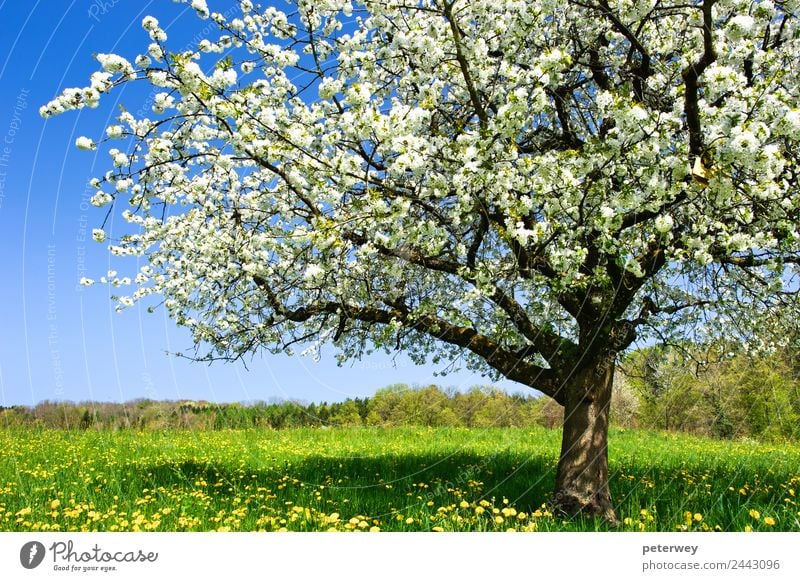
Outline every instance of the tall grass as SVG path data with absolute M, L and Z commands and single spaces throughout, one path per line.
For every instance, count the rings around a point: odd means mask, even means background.
M 552 489 L 561 433 L 546 429 L 391 428 L 315 429 L 286 430 L 111 432 L 39 430 L 0 430 L 0 531 L 52 530 L 75 531 L 293 530 L 472 531 L 536 530 L 559 531 L 607 530 L 603 523 L 590 520 L 565 520 L 548 510 L 547 497 Z M 619 530 L 770 530 L 799 531 L 800 447 L 725 442 L 664 433 L 616 429 L 610 437 L 611 488 L 623 525 Z

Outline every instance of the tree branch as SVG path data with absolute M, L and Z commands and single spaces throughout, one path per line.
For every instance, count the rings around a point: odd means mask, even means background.
M 559 379 L 554 371 L 533 364 L 472 328 L 452 324 L 434 315 L 415 316 L 406 309 L 392 308 L 387 310 L 371 307 L 358 306 L 330 301 L 322 301 L 291 309 L 288 309 L 280 303 L 264 278 L 256 275 L 252 278 L 257 286 L 266 294 L 273 309 L 287 321 L 304 322 L 321 315 L 338 315 L 343 318 L 386 325 L 396 321 L 417 332 L 468 350 L 482 358 L 491 367 L 507 378 L 539 390 L 563 404 L 563 396 Z
M 690 155 L 695 156 L 702 156 L 704 152 L 704 144 L 699 109 L 699 92 L 698 79 L 705 69 L 716 60 L 716 53 L 714 49 L 712 33 L 713 21 L 712 10 L 715 0 L 705 0 L 702 7 L 703 15 L 703 38 L 704 52 L 700 59 L 695 63 L 688 66 L 681 72 L 685 86 L 684 111 L 686 115 L 690 141 Z
M 480 98 L 474 84 L 466 57 L 463 53 L 463 41 L 461 32 L 455 20 L 452 10 L 455 1 L 445 2 L 444 11 L 444 15 L 448 22 L 452 33 L 456 51 L 456 57 L 472 104 L 476 114 L 484 127 L 488 124 L 488 117 L 486 111 L 481 102 Z
M 491 283 L 491 293 L 488 297 L 503 310 L 517 329 L 534 347 L 544 358 L 550 360 L 560 349 L 574 346 L 571 342 L 556 333 L 534 325 L 531 321 L 521 304 L 496 285 Z M 426 256 L 417 250 L 405 247 L 389 248 L 382 245 L 376 245 L 373 241 L 373 245 L 382 255 L 394 257 L 423 268 L 434 270 L 457 276 L 469 283 L 475 285 L 477 281 L 475 277 L 463 269 L 459 263 Z M 347 232 L 344 237 L 353 242 L 360 245 L 369 242 L 365 236 Z

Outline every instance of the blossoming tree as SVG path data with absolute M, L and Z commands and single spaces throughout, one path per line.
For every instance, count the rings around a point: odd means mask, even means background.
M 115 277 L 110 283 L 134 285 L 121 307 L 157 293 L 176 322 L 189 328 L 200 349 L 196 357 L 231 359 L 262 349 L 278 352 L 299 345 L 333 343 L 344 360 L 374 349 L 402 349 L 418 361 L 461 357 L 468 365 L 540 390 L 564 406 L 563 440 L 553 501 L 566 511 L 616 519 L 608 488 L 607 431 L 615 359 L 636 340 L 653 336 L 701 340 L 732 332 L 744 342 L 778 310 L 784 325 L 796 321 L 794 272 L 800 259 L 798 173 L 800 142 L 800 35 L 797 0 L 360 0 L 299 0 L 289 13 L 243 0 L 235 19 L 212 12 L 204 0 L 192 0 L 192 9 L 217 23 L 219 32 L 187 52 L 169 53 L 166 33 L 152 16 L 141 23 L 153 42 L 141 56 L 96 55 L 102 67 L 86 88 L 69 89 L 41 109 L 44 116 L 97 105 L 101 95 L 133 81 L 155 86 L 151 115 L 139 119 L 124 110 L 103 138 L 79 138 L 77 146 L 89 150 L 109 140 L 122 140 L 126 150 L 110 149 L 113 169 L 95 181 L 95 205 L 125 206 L 122 216 L 131 225 L 124 235 L 109 238 L 111 253 L 148 258 L 133 280 Z

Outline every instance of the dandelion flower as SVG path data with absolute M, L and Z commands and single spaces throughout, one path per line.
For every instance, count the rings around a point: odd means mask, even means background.
M 776 523 L 775 519 L 772 517 L 766 516 L 768 517 L 764 517 L 763 521 L 766 525 L 770 526 L 774 526 Z

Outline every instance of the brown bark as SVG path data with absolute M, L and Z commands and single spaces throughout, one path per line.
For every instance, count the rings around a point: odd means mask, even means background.
M 618 523 L 608 487 L 608 452 L 607 448 L 609 415 L 614 369 L 614 357 L 609 355 L 575 371 L 566 386 L 566 392 L 561 453 L 557 469 L 555 492 L 553 502 L 555 508 L 571 517 L 580 515 L 600 517 L 612 524 Z

